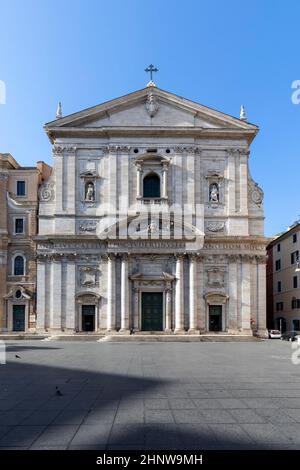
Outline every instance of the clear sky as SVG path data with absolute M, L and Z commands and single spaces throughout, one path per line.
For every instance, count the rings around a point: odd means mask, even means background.
M 6 84 L 6 104 L 0 104 L 0 152 L 9 152 L 23 165 L 34 165 L 38 159 L 51 163 L 51 146 L 43 130 L 43 124 L 55 118 L 57 102 L 62 101 L 64 115 L 98 104 L 144 87 L 148 79 L 143 69 L 151 62 L 160 68 L 155 80 L 159 87 L 238 117 L 240 105 L 245 105 L 249 121 L 258 125 L 261 129 L 251 148 L 250 166 L 253 178 L 264 188 L 265 196 L 266 234 L 270 236 L 283 230 L 299 217 L 299 143 L 300 105 L 291 103 L 292 81 L 300 79 L 299 56 L 299 32 L 300 4 L 298 0 L 277 1 L 273 0 L 197 0 L 108 0 L 0 0 L 0 80 Z

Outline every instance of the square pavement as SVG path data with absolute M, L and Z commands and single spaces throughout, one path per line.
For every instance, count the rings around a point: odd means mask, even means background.
M 300 365 L 294 365 L 291 360 L 293 350 L 288 342 L 267 340 L 258 342 L 149 343 L 145 342 L 123 343 L 19 341 L 7 342 L 7 365 L 0 365 L 0 449 L 119 449 L 124 450 L 139 449 L 300 449 Z M 62 395 L 56 395 L 57 386 Z

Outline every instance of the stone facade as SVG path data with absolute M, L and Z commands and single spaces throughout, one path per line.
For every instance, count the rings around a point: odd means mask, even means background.
M 43 162 L 38 162 L 37 167 L 21 167 L 10 154 L 0 154 L 0 205 L 1 209 L 0 216 L 0 331 L 5 332 L 34 332 L 36 328 L 36 244 L 32 238 L 37 234 L 38 190 L 38 185 L 49 176 L 51 168 Z
M 250 144 L 259 130 L 256 126 L 161 90 L 152 84 L 147 88 L 103 104 L 48 123 L 45 128 L 53 147 L 54 170 L 52 176 L 40 189 L 40 196 L 37 277 L 37 331 L 64 332 L 96 331 L 119 332 L 151 330 L 179 333 L 186 331 L 193 333 L 211 331 L 251 334 L 253 329 L 265 331 L 265 241 L 263 229 L 263 192 L 251 178 L 248 165 Z
M 300 250 L 300 223 L 297 221 L 283 233 L 272 240 L 267 247 L 268 258 L 267 265 L 267 305 L 268 327 L 271 329 L 276 328 L 282 332 L 300 330 L 300 260 L 299 256 Z

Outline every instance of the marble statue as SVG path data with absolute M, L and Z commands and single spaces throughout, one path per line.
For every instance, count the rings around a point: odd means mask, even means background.
M 94 184 L 90 182 L 90 183 L 87 184 L 86 188 L 86 192 L 85 199 L 88 201 L 94 201 L 95 199 L 95 195 Z
M 219 192 L 217 184 L 216 185 L 215 183 L 211 185 L 210 190 L 210 202 L 219 202 Z

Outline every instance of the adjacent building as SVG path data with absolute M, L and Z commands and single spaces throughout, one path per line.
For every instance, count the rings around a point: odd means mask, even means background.
M 34 332 L 36 328 L 36 244 L 32 239 L 37 233 L 38 189 L 40 184 L 47 179 L 52 169 L 43 162 L 38 162 L 36 167 L 21 167 L 10 153 L 0 154 L 0 289 L 0 332 Z
M 268 257 L 267 266 L 267 307 L 268 327 L 278 329 L 282 332 L 296 330 L 300 331 L 300 271 L 299 262 L 300 240 L 300 223 L 297 221 L 284 233 L 274 238 L 269 244 L 267 248 Z
M 208 331 L 251 335 L 254 328 L 263 334 L 266 327 L 266 240 L 264 236 L 263 192 L 250 176 L 249 165 L 250 146 L 258 131 L 258 126 L 246 122 L 244 110 L 238 119 L 160 89 L 152 81 L 144 89 L 65 117 L 58 113 L 58 118 L 44 126 L 53 147 L 53 174 L 40 190 L 39 229 L 37 245 L 37 332 L 127 332 L 204 333 Z

